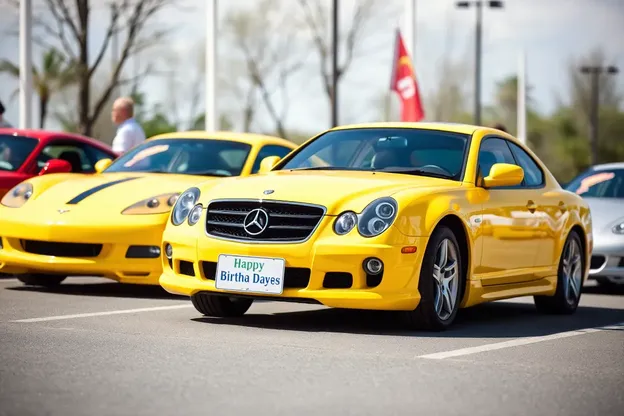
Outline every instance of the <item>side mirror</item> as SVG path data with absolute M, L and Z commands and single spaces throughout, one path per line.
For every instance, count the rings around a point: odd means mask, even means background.
M 271 171 L 276 165 L 280 160 L 280 157 L 276 156 L 269 156 L 263 159 L 262 159 L 258 173 L 265 173 Z
M 39 176 L 47 174 L 56 173 L 68 173 L 72 171 L 72 167 L 70 163 L 64 160 L 58 159 L 52 159 L 47 162 L 38 174 Z
M 491 168 L 489 175 L 483 179 L 483 186 L 486 188 L 515 186 L 520 184 L 523 180 L 524 176 L 524 172 L 522 168 L 516 165 L 503 163 L 496 163 Z
M 106 169 L 112 164 L 112 160 L 108 158 L 107 158 L 99 160 L 94 167 L 97 173 L 101 173 L 102 172 Z

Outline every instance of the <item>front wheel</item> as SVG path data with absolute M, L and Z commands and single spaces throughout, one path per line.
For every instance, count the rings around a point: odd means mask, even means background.
M 421 269 L 418 288 L 421 296 L 420 303 L 414 311 L 406 312 L 405 315 L 408 325 L 413 328 L 435 331 L 442 331 L 451 326 L 457 314 L 462 294 L 462 287 L 464 280 L 461 253 L 457 239 L 455 235 L 449 227 L 441 226 L 435 230 L 431 237 L 426 249 Z
M 534 299 L 536 307 L 539 312 L 550 314 L 571 314 L 575 312 L 580 301 L 583 282 L 583 276 L 585 268 L 585 256 L 582 250 L 581 238 L 576 231 L 572 231 L 568 237 L 563 249 L 558 270 L 557 288 L 554 296 L 535 296 Z
M 50 287 L 54 287 L 60 285 L 60 283 L 66 279 L 66 276 L 53 275 L 41 274 L 25 274 L 21 275 L 17 275 L 15 276 L 18 280 L 27 285 L 35 286 Z
M 196 310 L 206 316 L 221 317 L 238 317 L 244 315 L 251 306 L 253 302 L 252 299 L 228 297 L 219 295 L 213 295 L 205 293 L 199 293 L 191 296 L 192 303 Z

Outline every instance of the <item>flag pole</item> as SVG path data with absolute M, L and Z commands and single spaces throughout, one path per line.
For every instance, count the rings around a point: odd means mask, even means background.
M 20 61 L 19 82 L 19 104 L 20 108 L 19 117 L 19 127 L 23 129 L 32 127 L 31 121 L 32 111 L 32 36 L 32 0 L 20 0 L 20 14 L 19 18 L 20 26 L 20 52 L 19 57 Z
M 527 87 L 526 78 L 526 54 L 524 50 L 520 50 L 518 59 L 517 100 L 517 138 L 524 144 L 526 144 L 527 131 L 526 130 L 526 111 L 527 113 L 526 96 Z
M 407 50 L 411 57 L 414 66 L 415 64 L 416 40 L 416 0 L 405 0 L 405 37 L 404 37 L 406 45 Z
M 217 129 L 216 122 L 216 116 L 217 112 L 216 105 L 216 73 L 217 67 L 216 63 L 217 53 L 217 0 L 208 0 L 206 3 L 207 10 L 206 15 L 206 68 L 205 72 L 206 88 L 205 131 L 214 131 Z

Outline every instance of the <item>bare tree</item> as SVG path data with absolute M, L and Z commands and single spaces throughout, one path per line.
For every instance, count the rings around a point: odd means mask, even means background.
M 233 87 L 239 90 L 244 98 L 244 127 L 246 131 L 250 130 L 256 111 L 255 105 L 259 97 L 275 125 L 276 134 L 286 138 L 285 120 L 289 107 L 288 81 L 303 65 L 303 56 L 299 51 L 303 49 L 297 45 L 296 25 L 292 18 L 293 10 L 285 0 L 259 0 L 253 8 L 246 10 L 233 10 L 224 20 L 224 32 L 240 56 L 247 80 L 242 85 L 235 83 Z M 280 110 L 275 99 L 275 94 L 279 94 Z
M 41 0 L 44 6 L 34 9 L 39 11 L 32 17 L 36 31 L 32 37 L 37 43 L 48 47 L 59 46 L 76 68 L 78 104 L 78 130 L 85 135 L 91 135 L 94 124 L 109 101 L 116 87 L 131 80 L 122 78 L 123 69 L 129 57 L 159 43 L 168 32 L 160 26 L 157 30 L 147 30 L 151 19 L 166 6 L 173 4 L 175 0 L 110 0 L 108 9 L 103 8 L 102 2 L 92 2 L 88 0 Z M 104 58 L 113 38 L 119 38 L 120 52 L 107 80 L 99 91 L 96 98 L 92 99 L 91 83 Z M 91 24 L 94 17 L 93 12 L 97 13 L 98 22 L 106 22 L 104 38 L 92 55 Z M 12 0 L 4 0 L 17 6 L 19 2 Z M 150 68 L 144 73 L 135 75 L 135 77 L 144 77 Z M 96 3 L 97 10 L 92 7 L 92 3 Z
M 343 22 L 341 25 L 344 30 L 340 30 L 339 37 L 339 48 L 343 59 L 338 64 L 337 78 L 339 82 L 350 67 L 356 57 L 370 53 L 375 50 L 368 41 L 381 31 L 387 30 L 387 26 L 379 23 L 384 21 L 384 17 L 391 11 L 392 2 L 385 0 L 356 0 L 349 19 L 340 19 L 349 21 L 346 26 Z M 328 2 L 321 0 L 299 0 L 303 14 L 303 23 L 310 35 L 319 59 L 318 64 L 324 90 L 330 104 L 332 102 L 333 96 L 331 60 L 332 54 L 332 41 L 330 27 L 330 11 Z

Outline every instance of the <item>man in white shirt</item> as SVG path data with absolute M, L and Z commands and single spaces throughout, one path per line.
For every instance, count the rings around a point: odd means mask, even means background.
M 115 138 L 113 140 L 112 147 L 114 151 L 120 154 L 127 152 L 128 150 L 141 143 L 146 139 L 145 134 L 139 123 L 133 118 L 134 108 L 134 103 L 132 99 L 128 97 L 117 98 L 113 104 L 112 115 L 112 121 L 118 126 Z

